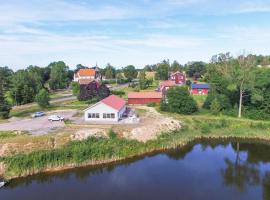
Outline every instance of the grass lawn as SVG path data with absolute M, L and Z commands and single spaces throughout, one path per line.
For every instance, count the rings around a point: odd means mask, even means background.
M 128 93 L 131 92 L 142 92 L 151 91 L 155 91 L 157 88 L 159 84 L 159 81 L 155 80 L 154 80 L 152 84 L 153 85 L 151 85 L 146 89 L 142 90 L 138 89 L 138 87 L 133 88 L 131 87 L 127 87 L 123 89 L 117 90 L 115 91 L 121 91 L 125 92 L 125 94 L 121 96 L 123 98 L 127 100 L 128 98 Z
M 45 111 L 43 112 L 50 111 L 59 110 L 72 109 L 76 109 L 83 110 L 89 106 L 89 104 L 85 101 L 72 100 L 70 101 L 60 102 L 51 104 L 49 107 L 44 109 L 39 107 L 38 105 L 33 105 L 32 107 L 24 108 L 18 108 L 14 110 L 11 110 L 10 115 L 10 117 L 27 117 L 31 115 L 31 113 L 33 113 L 39 111 Z
M 197 103 L 199 107 L 199 108 L 203 108 L 202 107 L 207 97 L 207 95 L 192 95 L 193 98 Z
M 72 95 L 72 91 L 70 90 L 64 90 L 66 91 L 54 92 L 50 93 L 50 96 L 51 100 L 59 98 L 68 96 Z

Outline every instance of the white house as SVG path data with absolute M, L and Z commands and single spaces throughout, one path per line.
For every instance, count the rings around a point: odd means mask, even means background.
M 84 115 L 85 121 L 92 122 L 90 121 L 111 122 L 115 122 L 119 121 L 122 117 L 126 110 L 126 101 L 118 96 L 112 95 L 95 104 L 84 110 Z
M 73 81 L 75 82 L 79 82 L 78 81 L 87 79 L 88 80 L 100 80 L 101 78 L 101 77 L 100 73 L 98 69 L 88 68 L 84 69 L 80 69 L 78 72 L 74 73 L 74 77 Z

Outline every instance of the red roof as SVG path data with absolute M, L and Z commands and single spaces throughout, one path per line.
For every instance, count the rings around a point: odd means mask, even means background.
M 97 80 L 93 79 L 79 79 L 79 81 L 78 81 L 80 85 L 87 85 L 92 82 L 94 82 L 92 81 L 96 82 L 99 87 L 100 85 L 100 84 Z
M 81 76 L 95 76 L 96 71 L 94 70 L 96 69 L 80 69 L 77 73 Z
M 122 107 L 126 105 L 126 101 L 123 99 L 117 96 L 113 95 L 112 95 L 110 96 L 109 96 L 105 98 L 102 100 L 100 101 L 103 103 L 119 111 L 119 109 L 120 111 Z
M 172 87 L 177 85 L 176 84 L 175 81 L 169 80 L 164 80 L 166 81 L 161 81 L 160 84 L 160 86 L 168 87 Z
M 131 98 L 160 98 L 161 100 L 162 96 L 162 93 L 160 92 L 130 92 L 129 94 L 128 92 L 128 96 L 129 100 Z

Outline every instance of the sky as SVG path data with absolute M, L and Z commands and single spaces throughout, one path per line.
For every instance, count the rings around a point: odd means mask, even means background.
M 24 68 L 30 65 L 47 66 L 50 62 L 62 60 L 73 69 L 79 63 L 88 66 L 93 66 L 97 63 L 102 68 L 108 63 L 118 68 L 131 64 L 141 68 L 148 64 L 154 64 L 165 59 L 176 60 L 183 64 L 189 61 L 209 61 L 214 54 L 230 52 L 234 55 L 238 55 L 244 51 L 250 53 L 266 55 L 270 55 L 270 0 L 41 0 L 0 0 L 0 66 L 8 66 L 14 70 Z

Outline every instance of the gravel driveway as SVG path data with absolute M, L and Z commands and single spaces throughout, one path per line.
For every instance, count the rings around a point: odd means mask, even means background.
M 66 111 L 56 111 L 48 113 L 47 112 L 45 116 L 36 118 L 25 118 L 27 119 L 13 118 L 8 121 L 10 122 L 0 124 L 0 131 L 11 131 L 15 130 L 22 131 L 28 131 L 32 134 L 34 135 L 38 135 L 47 134 L 47 133 L 60 127 L 64 127 L 65 126 L 65 122 L 56 121 L 52 122 L 48 121 L 49 114 L 50 115 L 54 115 L 54 114 L 62 116 L 66 119 L 71 119 L 73 115 L 78 111 L 74 110 L 68 110 Z

